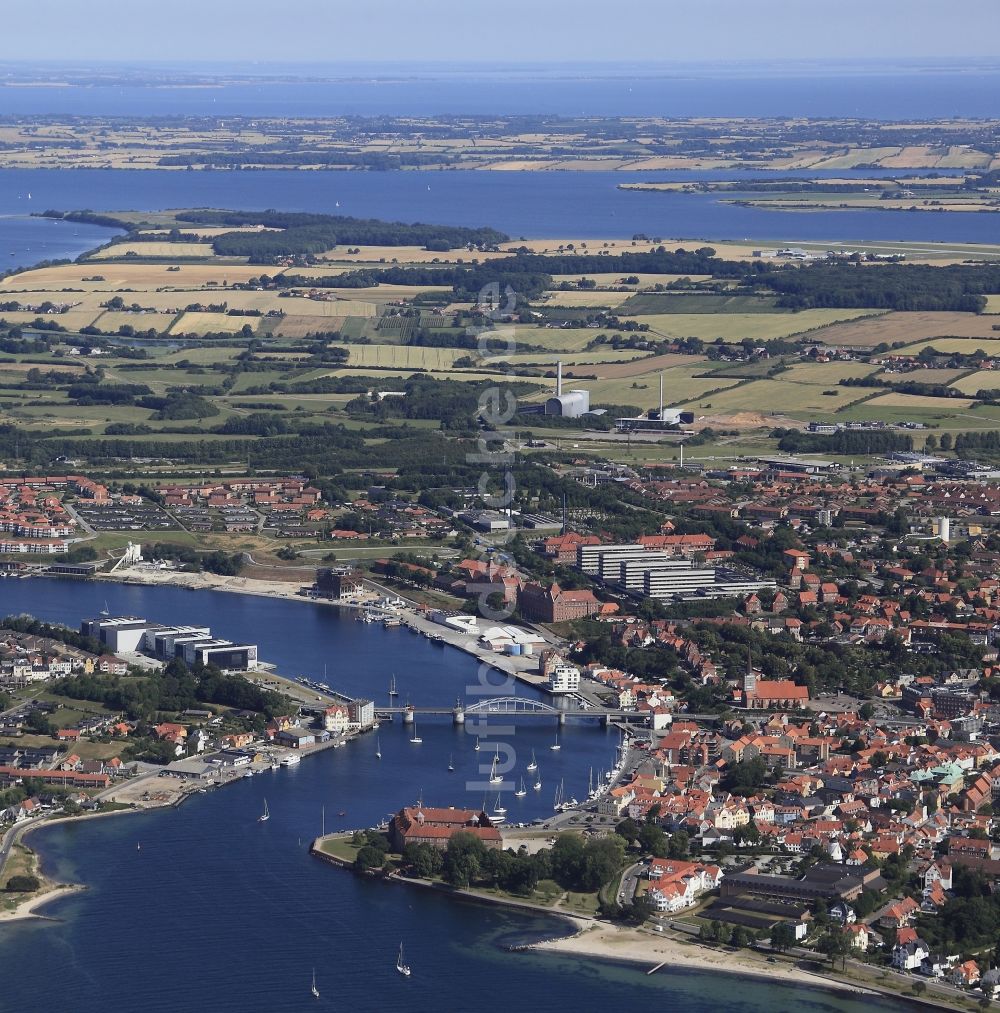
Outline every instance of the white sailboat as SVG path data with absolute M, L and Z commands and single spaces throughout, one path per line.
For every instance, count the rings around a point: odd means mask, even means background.
M 418 744 L 422 743 L 422 738 L 418 735 L 416 725 L 414 720 L 414 722 L 411 736 L 409 741 L 414 744 Z
M 396 970 L 401 974 L 407 977 L 411 975 L 411 969 L 403 960 L 403 945 L 401 941 L 396 964 Z
M 455 768 L 453 759 L 453 755 L 450 755 L 448 769 L 450 771 L 454 771 Z
M 498 824 L 503 822 L 506 819 L 507 809 L 501 805 L 501 795 L 498 793 L 495 805 L 491 814 L 491 822 Z
M 382 758 L 380 743 L 380 737 L 377 737 L 375 756 L 378 760 Z
M 474 751 L 480 751 L 480 741 L 478 736 L 477 735 Z
M 107 600 L 105 600 L 103 609 L 100 614 L 103 616 L 110 616 L 109 606 Z
M 561 744 L 559 740 L 558 733 L 557 731 L 557 736 L 555 742 L 549 748 L 553 751 L 557 751 L 561 749 Z
M 556 811 L 560 811 L 564 803 L 564 782 L 561 780 L 559 785 L 555 793 L 553 805 L 553 809 Z
M 531 762 L 527 765 L 526 770 L 529 772 L 533 772 L 537 769 L 538 765 L 535 756 L 534 750 L 532 750 L 532 755 Z
M 540 791 L 542 784 L 540 777 L 540 775 L 536 775 L 536 779 L 533 786 L 533 790 Z
M 495 756 L 492 763 L 489 783 L 494 784 L 502 783 L 503 777 L 497 770 L 497 766 L 498 756 Z
M 390 697 L 394 697 L 398 696 L 398 692 L 396 686 L 396 681 L 394 673 L 391 678 L 390 686 L 388 694 Z
M 264 799 L 263 812 L 259 818 L 259 822 L 265 822 L 269 820 L 270 816 L 267 802 L 266 798 Z
M 526 795 L 526 791 L 523 776 L 522 776 L 519 787 L 515 792 L 515 797 L 523 797 Z
M 314 997 L 318 998 L 320 997 L 320 993 L 317 987 L 316 980 L 315 967 L 313 970 L 312 978 L 311 993 Z

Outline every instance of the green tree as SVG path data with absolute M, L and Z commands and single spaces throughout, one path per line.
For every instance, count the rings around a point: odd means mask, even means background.
M 482 841 L 472 833 L 461 832 L 452 836 L 445 852 L 442 870 L 445 881 L 456 888 L 465 888 L 480 876 L 486 848 Z
M 794 928 L 787 922 L 778 922 L 772 927 L 770 935 L 770 944 L 773 949 L 782 952 L 794 945 L 795 939 Z
M 40 881 L 38 877 L 33 875 L 13 875 L 8 879 L 5 889 L 8 892 L 34 892 L 40 888 Z

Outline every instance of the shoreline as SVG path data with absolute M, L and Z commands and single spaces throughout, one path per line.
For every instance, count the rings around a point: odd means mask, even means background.
M 510 898 L 467 890 L 452 889 L 437 882 L 399 875 L 384 876 L 366 875 L 363 879 L 421 888 L 458 901 L 499 905 L 515 912 L 557 919 L 576 929 L 571 934 L 510 947 L 511 952 L 567 956 L 582 960 L 588 958 L 637 969 L 643 968 L 648 975 L 674 969 L 684 972 L 725 974 L 731 977 L 770 981 L 780 985 L 818 990 L 854 998 L 871 997 L 884 998 L 914 1007 L 949 1009 L 959 1008 L 927 997 L 912 997 L 867 983 L 855 983 L 817 971 L 808 970 L 780 954 L 771 965 L 764 954 L 753 951 L 712 947 L 673 935 L 615 925 L 606 921 Z M 322 838 L 315 838 L 308 853 L 328 864 L 357 876 L 350 861 L 320 850 Z
M 304 586 L 303 580 L 289 581 L 283 580 L 267 581 L 256 578 L 235 576 L 231 577 L 206 573 L 181 573 L 177 571 L 163 571 L 137 572 L 133 570 L 115 574 L 98 574 L 92 579 L 122 584 L 154 587 L 163 586 L 182 588 L 194 591 L 209 590 L 325 606 L 350 611 L 363 608 L 363 604 L 358 604 L 300 595 L 298 591 Z M 406 607 L 413 613 L 410 620 L 419 624 L 415 631 L 422 636 L 425 626 L 444 638 L 443 646 L 460 650 L 479 664 L 486 664 L 503 675 L 538 690 L 545 691 L 546 683 L 533 669 L 522 670 L 516 667 L 510 657 L 480 647 L 477 641 L 467 642 L 460 633 L 426 619 L 418 613 L 423 606 L 395 588 L 387 588 L 367 578 L 366 583 L 382 592 L 387 591 L 406 602 Z M 52 576 L 43 573 L 29 576 L 48 577 Z
M 35 893 L 23 900 L 12 910 L 8 912 L 0 912 L 0 928 L 7 924 L 35 919 L 40 920 L 54 921 L 55 919 L 38 913 L 38 909 L 51 902 L 76 893 L 84 892 L 89 888 L 82 884 L 58 884 L 43 893 Z

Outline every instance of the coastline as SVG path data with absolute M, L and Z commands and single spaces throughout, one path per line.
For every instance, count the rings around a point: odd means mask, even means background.
M 306 581 L 306 573 L 301 579 L 269 581 L 251 577 L 225 576 L 202 572 L 192 573 L 143 569 L 96 575 L 93 580 L 144 586 L 169 586 L 197 590 L 212 590 L 350 610 L 360 609 L 363 605 L 302 595 L 298 593 Z M 384 593 L 389 592 L 407 603 L 406 607 L 414 612 L 410 618 L 418 633 L 432 632 L 443 639 L 444 645 L 460 650 L 481 664 L 486 664 L 502 674 L 537 689 L 545 689 L 548 682 L 537 673 L 537 665 L 520 669 L 510 657 L 484 648 L 464 634 L 428 620 L 419 614 L 421 605 L 396 588 L 389 589 L 367 578 L 365 583 Z
M 32 919 L 53 920 L 47 916 L 38 913 L 38 909 L 50 902 L 72 894 L 87 891 L 87 887 L 81 884 L 59 884 L 44 892 L 32 894 L 17 905 L 13 910 L 6 912 L 0 912 L 0 927 L 10 923 Z
M 712 971 L 726 974 L 775 980 L 785 983 L 841 990 L 855 994 L 875 994 L 873 990 L 860 986 L 853 986 L 807 971 L 784 961 L 772 966 L 749 951 L 731 951 L 680 940 L 674 937 L 600 922 L 596 922 L 572 936 L 535 943 L 527 947 L 529 951 L 595 958 L 646 967 L 648 974 L 659 969 L 679 968 L 685 970 Z

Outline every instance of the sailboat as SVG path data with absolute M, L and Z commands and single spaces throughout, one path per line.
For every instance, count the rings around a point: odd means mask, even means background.
M 377 737 L 375 756 L 377 759 L 381 759 L 382 755 L 380 745 L 380 737 Z
M 403 945 L 401 941 L 396 964 L 396 970 L 401 974 L 407 977 L 411 975 L 411 968 L 403 962 Z
M 503 776 L 497 772 L 497 764 L 498 756 L 495 756 L 493 760 L 490 774 L 489 783 L 494 784 L 502 783 L 503 779 Z
M 557 731 L 557 736 L 555 742 L 549 747 L 553 751 L 557 751 L 561 749 L 561 746 Z
M 269 820 L 270 816 L 267 801 L 265 797 L 264 801 L 263 812 L 259 818 L 259 822 L 265 822 Z
M 100 614 L 103 616 L 110 616 L 110 613 L 107 600 L 105 600 L 103 609 Z
M 529 773 L 537 770 L 538 765 L 535 757 L 535 753 L 533 748 L 531 762 L 527 765 L 526 769 Z
M 491 815 L 491 821 L 495 824 L 501 822 L 505 819 L 507 813 L 507 809 L 501 805 L 501 795 L 498 793 L 495 805 Z
M 450 755 L 448 769 L 450 771 L 454 771 L 455 767 L 454 768 L 453 755 Z
M 391 697 L 395 697 L 399 695 L 396 686 L 396 680 L 394 674 L 391 679 L 389 691 L 388 695 Z
M 414 744 L 418 744 L 422 743 L 422 738 L 418 735 L 415 722 L 414 723 L 412 733 L 409 741 Z
M 317 987 L 316 980 L 315 969 L 313 969 L 312 982 L 311 989 L 311 993 L 314 997 L 318 998 L 320 997 L 320 993 Z
M 474 751 L 480 751 L 480 741 L 478 736 L 477 735 Z
M 526 793 L 523 776 L 522 775 L 519 788 L 515 792 L 515 797 L 525 797 Z
M 541 789 L 542 785 L 541 778 L 540 780 L 540 775 L 536 775 L 536 779 L 533 786 L 533 790 L 538 791 Z
M 559 811 L 562 809 L 564 802 L 564 782 L 561 780 L 554 797 L 553 807 L 555 811 Z

